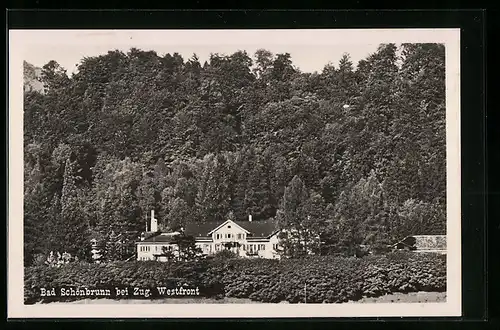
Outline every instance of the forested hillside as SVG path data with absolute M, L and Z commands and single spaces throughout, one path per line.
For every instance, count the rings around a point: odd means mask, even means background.
M 184 60 L 178 53 L 162 55 L 132 48 L 128 53 L 110 51 L 107 55 L 83 58 L 77 72 L 70 77 L 54 60 L 42 67 L 41 78 L 46 92 L 25 91 L 24 102 L 24 224 L 25 263 L 30 264 L 36 255 L 50 251 L 66 251 L 81 258 L 88 258 L 90 237 L 106 238 L 117 233 L 142 231 L 151 208 L 155 210 L 161 226 L 171 228 L 190 222 L 220 220 L 230 216 L 242 221 L 251 213 L 255 221 L 277 217 L 282 228 L 306 228 L 319 232 L 329 250 L 356 244 L 378 244 L 392 242 L 409 234 L 444 234 L 446 221 L 445 110 L 445 49 L 440 44 L 404 44 L 400 49 L 389 43 L 355 65 L 346 54 L 338 63 L 326 65 L 321 73 L 303 73 L 296 69 L 290 54 L 273 54 L 263 49 L 252 55 L 241 50 L 231 55 L 213 54 L 207 62 L 201 64 L 196 56 Z
M 23 64 L 23 87 L 25 92 L 34 91 L 43 92 L 43 85 L 41 81 L 41 68 L 36 67 L 33 65 L 24 61 Z

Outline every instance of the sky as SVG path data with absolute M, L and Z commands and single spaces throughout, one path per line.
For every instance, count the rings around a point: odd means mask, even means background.
M 155 51 L 161 56 L 167 53 L 172 53 L 177 52 L 186 60 L 196 53 L 202 65 L 206 59 L 207 61 L 211 53 L 216 53 L 229 55 L 239 50 L 245 50 L 252 58 L 256 50 L 260 48 L 266 49 L 275 54 L 282 53 L 290 53 L 294 65 L 304 72 L 312 72 L 316 71 L 320 72 L 326 64 L 330 62 L 336 66 L 344 53 L 348 53 L 355 65 L 361 59 L 365 58 L 371 53 L 375 51 L 378 45 L 340 45 L 334 49 L 320 45 L 316 46 L 303 47 L 294 45 L 288 46 L 281 45 L 275 46 L 271 45 L 265 46 L 243 45 L 215 45 L 211 46 L 185 45 L 139 45 L 132 43 L 126 45 L 113 46 L 103 45 L 96 45 L 91 47 L 82 45 L 63 45 L 56 47 L 45 47 L 37 48 L 37 50 L 26 54 L 24 59 L 28 62 L 36 66 L 40 67 L 52 60 L 56 61 L 70 73 L 74 72 L 76 66 L 82 58 L 90 56 L 96 56 L 105 54 L 110 50 L 118 49 L 125 52 L 129 50 L 133 47 L 147 51 L 151 50 Z
M 21 51 L 18 55 L 31 64 L 40 67 L 52 60 L 56 61 L 70 73 L 74 72 L 79 62 L 85 57 L 101 55 L 116 49 L 126 52 L 133 47 L 143 50 L 154 50 L 161 56 L 167 53 L 179 52 L 186 60 L 196 53 L 202 63 L 209 58 L 210 53 L 231 54 L 238 50 L 245 50 L 249 55 L 253 55 L 257 49 L 266 49 L 274 53 L 290 53 L 294 65 L 304 72 L 321 71 L 327 63 L 331 63 L 336 66 L 344 53 L 348 53 L 354 65 L 360 60 L 368 57 L 381 43 L 393 43 L 450 42 L 451 33 L 458 34 L 455 30 L 443 29 L 298 29 L 263 30 L 252 30 L 9 30 L 9 48 Z
M 216 53 L 229 55 L 239 50 L 245 50 L 252 58 L 256 50 L 263 48 L 268 50 L 275 54 L 287 52 L 291 54 L 293 64 L 304 72 L 321 71 L 328 62 L 336 66 L 344 53 L 348 53 L 354 65 L 360 60 L 367 57 L 376 50 L 380 43 L 372 38 L 360 38 L 359 33 L 357 38 L 352 38 L 341 31 L 313 30 L 175 30 L 134 31 L 98 30 L 94 31 L 74 30 L 52 30 L 46 31 L 41 30 L 23 34 L 24 53 L 23 59 L 36 66 L 40 67 L 52 60 L 56 61 L 70 73 L 74 72 L 79 62 L 85 57 L 101 55 L 116 49 L 126 52 L 133 47 L 144 50 L 154 50 L 161 56 L 167 53 L 179 52 L 186 60 L 196 53 L 202 63 L 209 58 L 210 53 Z

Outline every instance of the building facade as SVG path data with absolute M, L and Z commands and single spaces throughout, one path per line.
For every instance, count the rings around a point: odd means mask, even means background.
M 229 220 L 222 222 L 216 222 L 196 223 L 187 225 L 182 231 L 186 236 L 194 237 L 195 245 L 206 255 L 213 255 L 224 250 L 229 250 L 242 257 L 275 259 L 279 258 L 278 249 L 279 242 L 277 224 L 275 220 L 257 221 L 253 221 L 249 215 L 249 221 L 237 221 Z M 167 233 L 155 232 L 145 236 L 141 241 L 137 242 L 137 260 L 143 261 L 150 260 L 166 261 L 165 251 L 171 251 L 175 256 L 178 252 L 178 246 L 174 243 L 175 237 L 182 232 L 175 232 Z
M 392 248 L 398 250 L 406 250 L 415 252 L 420 253 L 433 253 L 446 254 L 447 250 L 447 239 L 446 235 L 413 235 L 406 237 L 402 240 L 393 245 L 392 244 Z

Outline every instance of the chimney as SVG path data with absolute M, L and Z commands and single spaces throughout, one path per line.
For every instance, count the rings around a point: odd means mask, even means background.
M 157 219 L 154 216 L 154 210 L 151 210 L 151 221 L 150 230 L 151 232 L 155 232 L 158 231 Z
M 249 214 L 248 219 L 249 222 L 252 222 L 252 216 L 253 215 Z

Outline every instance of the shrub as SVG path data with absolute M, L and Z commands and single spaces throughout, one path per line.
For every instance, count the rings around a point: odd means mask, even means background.
M 218 298 L 223 297 L 246 298 L 263 302 L 278 302 L 286 300 L 291 303 L 305 302 L 306 298 L 308 303 L 341 302 L 360 299 L 364 296 L 374 297 L 389 293 L 419 291 L 446 291 L 446 257 L 438 254 L 418 254 L 399 251 L 385 255 L 370 255 L 362 258 L 330 256 L 318 256 L 299 259 L 286 259 L 280 260 L 233 258 L 216 258 L 194 262 L 140 262 L 134 261 L 103 264 L 70 263 L 57 267 L 37 266 L 27 268 L 25 272 L 25 302 L 30 303 L 41 299 L 38 291 L 40 287 L 82 286 L 91 287 L 128 286 L 148 287 L 165 286 L 198 286 L 202 296 Z
M 371 247 L 371 252 L 376 255 L 381 255 L 389 253 L 391 250 L 391 248 L 386 244 L 382 244 L 378 243 L 380 244 L 375 244 L 372 246 Z
M 224 249 L 216 253 L 213 257 L 214 259 L 223 260 L 233 259 L 238 258 L 238 255 L 235 253 L 229 250 Z

